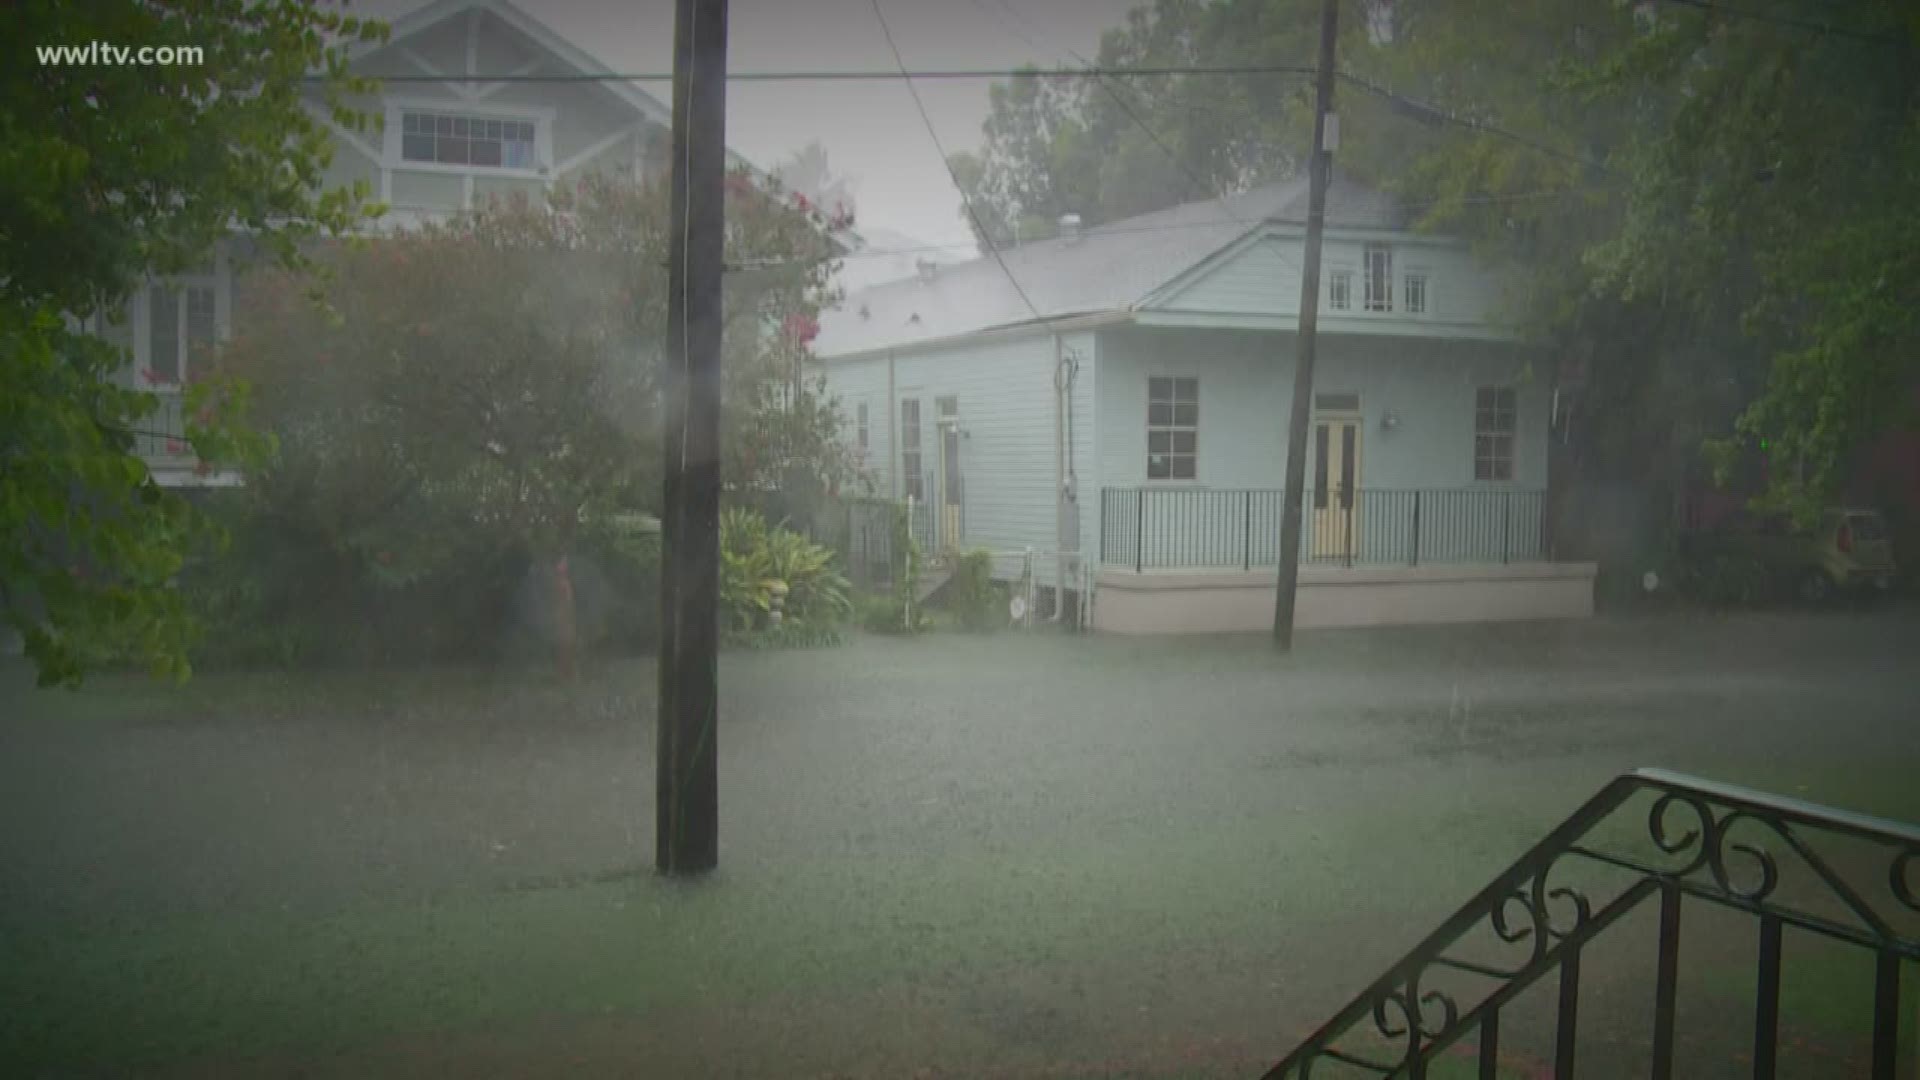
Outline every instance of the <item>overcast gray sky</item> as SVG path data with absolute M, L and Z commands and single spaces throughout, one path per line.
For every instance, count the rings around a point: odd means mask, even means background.
M 930 243 L 972 245 L 959 200 L 905 85 L 896 82 L 734 83 L 729 88 L 727 143 L 758 165 L 769 168 L 813 139 L 824 144 L 835 173 L 852 176 L 862 223 L 908 234 Z M 1127 11 L 1142 0 L 880 0 L 906 64 L 914 68 L 1011 67 L 1028 61 L 1046 66 L 1071 61 L 1067 49 L 1092 57 L 1102 30 L 1122 24 Z M 895 63 L 868 0 L 731 0 L 730 66 L 734 71 L 814 69 L 893 70 Z M 519 0 L 518 5 L 618 71 L 671 71 L 673 4 L 666 0 Z M 940 139 L 949 151 L 977 148 L 987 110 L 986 80 L 936 80 L 917 84 Z M 390 19 L 421 5 L 409 0 L 375 0 L 355 9 Z M 670 98 L 669 84 L 648 84 L 657 97 Z

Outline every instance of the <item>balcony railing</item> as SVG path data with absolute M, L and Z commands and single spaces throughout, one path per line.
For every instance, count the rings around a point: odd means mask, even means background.
M 1439 563 L 1492 563 L 1548 559 L 1545 492 L 1537 489 L 1500 488 L 1372 489 L 1309 491 L 1303 501 L 1300 559 L 1307 564 L 1368 565 Z M 1277 567 L 1284 492 L 1275 489 L 1107 488 L 1102 489 L 1100 555 L 1103 565 L 1145 569 Z
M 1728 970 L 1719 982 L 1690 980 L 1692 987 L 1722 985 L 1753 998 L 1728 1013 L 1724 999 L 1714 1007 L 1726 1030 L 1752 1040 L 1735 1052 L 1753 1077 L 1843 1075 L 1895 1080 L 1900 1055 L 1902 965 L 1920 961 L 1920 827 L 1656 770 L 1638 770 L 1608 784 L 1264 1075 L 1270 1080 L 1304 1080 L 1308 1077 L 1411 1077 L 1468 1075 L 1441 1058 L 1460 1046 L 1483 1080 L 1511 1074 L 1501 1067 L 1516 1042 L 1551 1054 L 1551 1076 L 1573 1078 L 1582 1026 L 1606 1032 L 1594 1048 L 1615 1059 L 1591 1070 L 1594 1076 L 1701 1076 L 1699 1056 L 1718 1056 L 1679 1020 L 1702 1013 L 1679 1010 L 1682 915 L 1718 934 L 1752 935 L 1752 977 Z M 1824 984 L 1823 995 L 1841 1010 L 1849 1005 L 1867 1057 L 1842 1072 L 1781 1062 L 1783 1051 L 1806 1056 L 1798 1042 L 1781 1045 L 1782 989 L 1799 970 Z M 1582 958 L 1595 967 L 1620 956 L 1622 970 L 1645 971 L 1645 1041 L 1630 1034 L 1631 1019 L 1611 1014 L 1603 1026 L 1582 1018 Z M 1658 919 L 1639 959 L 1622 953 L 1635 936 L 1627 917 L 1644 904 Z M 1836 958 L 1807 952 L 1820 939 L 1851 952 L 1845 984 L 1832 982 Z M 1725 963 L 1747 951 L 1707 947 L 1693 954 L 1691 965 Z M 1529 987 L 1551 975 L 1551 1002 L 1522 998 Z M 1617 971 L 1599 1005 L 1623 1003 Z M 1732 1075 L 1723 1062 L 1711 1075 Z
M 187 434 L 183 396 L 179 391 L 168 390 L 154 393 L 159 403 L 154 412 L 137 422 L 134 433 L 136 453 L 155 467 L 191 468 L 196 459 Z

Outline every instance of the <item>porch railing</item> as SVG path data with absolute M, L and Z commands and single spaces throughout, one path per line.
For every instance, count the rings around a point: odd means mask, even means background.
M 1301 557 L 1303 563 L 1358 565 L 1535 561 L 1550 557 L 1545 492 L 1541 489 L 1477 487 L 1444 489 L 1363 489 L 1307 492 L 1303 502 Z M 1284 491 L 1277 489 L 1132 488 L 1102 488 L 1100 550 L 1101 564 L 1142 570 L 1157 568 L 1252 568 L 1277 566 Z
M 1456 1045 L 1484 1080 L 1500 1077 L 1505 1046 L 1538 1042 L 1558 1080 L 1574 1077 L 1582 995 L 1582 957 L 1598 964 L 1632 941 L 1629 929 L 1601 937 L 1643 904 L 1658 910 L 1648 964 L 1625 960 L 1627 969 L 1651 968 L 1645 999 L 1649 1037 L 1644 1044 L 1622 1031 L 1622 1018 L 1610 1015 L 1604 1052 L 1635 1059 L 1593 1068 L 1594 1075 L 1670 1077 L 1693 1074 L 1699 1063 L 1675 1064 L 1683 907 L 1697 908 L 1710 931 L 1752 933 L 1752 978 L 1733 973 L 1713 983 L 1753 997 L 1726 1026 L 1752 1042 L 1729 1050 L 1759 1078 L 1772 1078 L 1781 1070 L 1781 990 L 1799 966 L 1835 1000 L 1855 1001 L 1866 1057 L 1844 1074 L 1892 1080 L 1900 1063 L 1902 965 L 1920 961 L 1920 827 L 1657 770 L 1637 770 L 1608 784 L 1264 1075 L 1270 1080 L 1302 1080 L 1310 1076 L 1423 1077 Z M 1856 966 L 1817 965 L 1802 946 L 1823 938 L 1862 958 Z M 1551 1007 L 1529 1011 L 1520 995 L 1548 975 L 1556 975 Z M 1724 959 L 1739 953 L 1706 947 L 1689 967 Z M 1856 994 L 1830 982 L 1843 969 L 1857 982 Z M 1684 1058 L 1702 1054 L 1698 1039 L 1689 1039 Z M 1617 978 L 1605 1000 L 1620 1002 Z
M 176 390 L 160 391 L 154 395 L 158 402 L 155 411 L 134 424 L 135 452 L 156 465 L 191 466 L 196 457 L 188 440 L 183 395 Z

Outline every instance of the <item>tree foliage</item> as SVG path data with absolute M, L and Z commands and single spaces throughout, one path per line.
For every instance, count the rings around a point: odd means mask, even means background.
M 312 551 L 287 584 L 311 583 L 366 610 L 389 598 L 500 593 L 551 570 L 545 589 L 571 590 L 562 562 L 594 523 L 635 511 L 657 511 L 662 479 L 660 404 L 667 320 L 668 194 L 666 183 L 595 174 L 542 200 L 514 197 L 440 224 L 338 248 L 328 255 L 324 305 L 309 301 L 296 278 L 278 274 L 252 286 L 222 370 L 258 387 L 257 416 L 278 441 L 278 454 L 252 477 L 246 495 L 291 546 Z M 834 410 L 816 385 L 796 378 L 819 306 L 827 297 L 828 250 L 819 217 L 757 191 L 742 172 L 729 180 L 728 259 L 744 269 L 729 276 L 723 344 L 723 480 L 736 503 L 773 491 L 826 490 L 852 478 L 855 465 L 840 439 Z M 282 589 L 275 605 L 311 612 L 315 606 Z M 472 638 L 452 648 L 465 652 L 491 642 Z
M 332 152 L 324 128 L 303 105 L 302 88 L 310 72 L 320 70 L 335 120 L 353 127 L 366 124 L 338 95 L 358 87 L 344 70 L 348 44 L 382 37 L 385 28 L 296 0 L 242 4 L 213 0 L 157 4 L 122 1 L 79 5 L 15 4 L 0 7 L 0 37 L 19 47 L 107 42 L 201 48 L 202 64 L 170 66 L 38 64 L 19 56 L 0 76 L 0 337 L 0 462 L 0 618 L 22 634 L 43 683 L 77 684 L 88 667 L 119 659 L 136 659 L 157 671 L 184 677 L 193 623 L 168 583 L 193 547 L 217 536 L 176 495 L 158 488 L 135 449 L 134 432 L 157 406 L 153 395 L 110 384 L 125 358 L 76 328 L 98 313 L 111 312 L 149 275 L 168 275 L 202 263 L 217 240 L 236 228 L 248 231 L 266 252 L 292 264 L 303 237 L 349 228 L 358 218 L 363 192 L 324 189 L 320 178 Z M 190 438 L 204 461 L 232 458 L 259 449 L 237 422 L 246 400 L 241 386 L 206 385 L 189 391 Z

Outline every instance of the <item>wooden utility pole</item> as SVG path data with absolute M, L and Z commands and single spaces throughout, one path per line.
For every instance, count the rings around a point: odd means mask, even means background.
M 663 524 L 656 800 L 656 868 L 664 874 L 687 874 L 710 870 L 717 864 L 717 713 L 719 457 L 725 145 L 724 124 L 728 0 L 676 0 L 672 135 L 671 226 L 665 390 Z
M 1293 639 L 1303 511 L 1307 434 L 1311 419 L 1313 375 L 1316 355 L 1318 303 L 1325 211 L 1336 128 L 1329 132 L 1334 90 L 1338 0 L 1323 0 L 1316 82 L 1316 112 L 1313 128 L 1313 143 L 1309 158 L 1309 207 L 1299 317 L 1299 344 L 1289 422 L 1282 527 L 1273 636 L 1279 650 L 1290 651 Z

